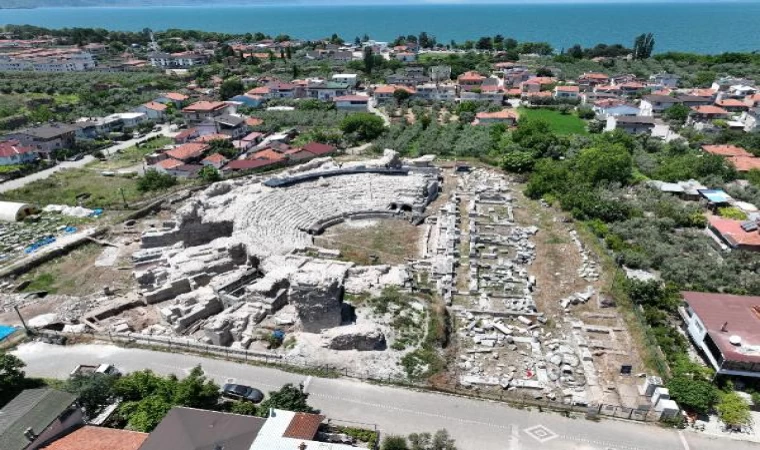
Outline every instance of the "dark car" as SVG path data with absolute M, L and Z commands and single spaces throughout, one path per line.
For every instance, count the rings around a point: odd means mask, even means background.
M 229 398 L 240 400 L 246 400 L 251 401 L 254 403 L 258 403 L 262 401 L 264 397 L 263 393 L 257 389 L 248 386 L 236 384 L 225 384 L 222 389 L 222 396 Z

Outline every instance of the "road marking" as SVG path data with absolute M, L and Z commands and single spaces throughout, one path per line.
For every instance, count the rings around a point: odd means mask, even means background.
M 303 391 L 306 392 L 307 392 L 309 387 L 312 380 L 312 376 L 307 376 L 303 384 Z
M 509 443 L 509 450 L 519 450 L 519 427 L 516 425 L 511 425 L 511 435 Z
M 690 450 L 690 447 L 682 431 L 678 431 L 678 435 L 683 446 L 684 450 Z
M 538 425 L 522 430 L 534 439 L 543 444 L 559 437 L 558 435 L 548 428 L 542 425 Z

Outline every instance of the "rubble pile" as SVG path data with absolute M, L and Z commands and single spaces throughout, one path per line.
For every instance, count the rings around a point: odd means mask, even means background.
M 599 270 L 597 262 L 591 257 L 578 237 L 576 229 L 570 231 L 571 238 L 576 245 L 582 258 L 582 263 L 578 270 L 578 275 L 585 280 L 590 282 L 599 280 Z

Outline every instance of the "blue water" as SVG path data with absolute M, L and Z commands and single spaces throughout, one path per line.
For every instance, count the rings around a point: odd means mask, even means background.
M 16 328 L 8 326 L 2 325 L 0 325 L 0 341 L 1 341 L 16 331 Z
M 0 10 L 0 24 L 28 24 L 56 28 L 80 26 L 124 30 L 181 28 L 236 33 L 260 31 L 272 35 L 283 33 L 299 38 L 314 39 L 325 37 L 335 32 L 348 41 L 366 33 L 376 40 L 391 40 L 401 34 L 417 34 L 424 30 L 446 43 L 453 39 L 459 42 L 497 33 L 523 41 L 548 41 L 558 49 L 578 43 L 587 47 L 601 42 L 631 44 L 634 36 L 644 32 L 654 32 L 656 39 L 655 52 L 674 50 L 707 53 L 760 50 L 760 2 L 738 3 L 672 3 L 541 5 L 511 4 L 483 5 L 420 5 L 318 6 L 298 5 L 264 6 L 152 7 L 106 8 L 48 8 L 25 10 Z

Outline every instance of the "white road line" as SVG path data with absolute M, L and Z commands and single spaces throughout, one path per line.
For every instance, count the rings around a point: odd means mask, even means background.
M 511 435 L 509 443 L 509 450 L 519 450 L 519 435 L 520 431 L 518 426 L 516 425 L 511 425 Z
M 684 450 L 690 450 L 690 447 L 682 431 L 678 431 L 678 435 L 683 446 Z

